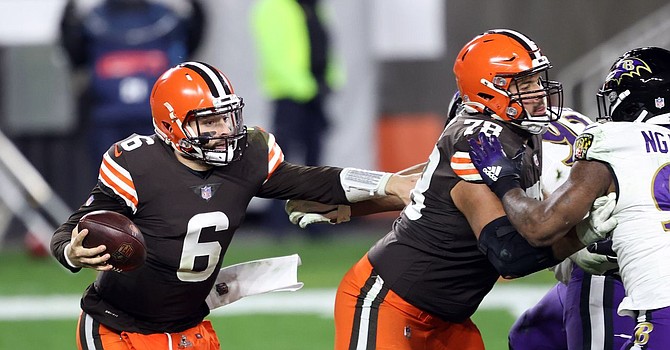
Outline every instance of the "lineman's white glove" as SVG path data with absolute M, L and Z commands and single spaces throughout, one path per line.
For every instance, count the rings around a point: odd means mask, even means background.
M 600 197 L 595 200 L 590 212 L 586 218 L 576 225 L 576 229 L 578 237 L 583 244 L 587 245 L 607 237 L 612 230 L 616 227 L 618 223 L 617 219 L 611 216 L 616 204 L 616 193 L 611 193 L 606 196 Z
M 595 275 L 602 275 L 609 271 L 618 269 L 618 265 L 615 260 L 608 257 L 609 256 L 589 252 L 586 247 L 569 256 L 569 259 L 588 273 Z
M 350 221 L 351 213 L 351 208 L 347 205 L 334 205 L 324 204 L 312 201 L 300 200 L 288 200 L 285 206 L 285 210 L 289 217 L 290 222 L 304 228 L 311 224 L 318 223 L 324 223 L 337 224 Z

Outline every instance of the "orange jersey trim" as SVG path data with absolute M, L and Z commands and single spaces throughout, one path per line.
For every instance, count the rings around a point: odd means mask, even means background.
M 450 160 L 451 167 L 455 174 L 461 178 L 467 181 L 480 181 L 482 180 L 481 176 L 475 167 L 471 160 L 470 156 L 468 152 L 463 152 L 459 151 L 454 153 Z
M 99 179 L 107 186 L 123 199 L 130 208 L 135 212 L 139 202 L 136 190 L 130 174 L 117 163 L 107 154 L 104 154 L 99 173 Z
M 284 160 L 284 156 L 283 152 L 277 143 L 276 143 L 274 135 L 270 134 L 268 141 L 268 173 L 267 177 L 265 181 L 267 181 L 272 175 L 276 169 Z

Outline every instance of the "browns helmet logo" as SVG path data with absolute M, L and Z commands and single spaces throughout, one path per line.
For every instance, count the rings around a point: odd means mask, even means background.
M 574 156 L 575 160 L 586 159 L 588 151 L 592 144 L 594 137 L 592 134 L 587 133 L 583 133 L 575 140 L 574 147 Z

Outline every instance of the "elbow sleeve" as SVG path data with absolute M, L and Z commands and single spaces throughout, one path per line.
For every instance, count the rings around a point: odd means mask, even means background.
M 508 279 L 522 277 L 527 275 L 555 265 L 561 262 L 553 256 L 551 247 L 532 247 L 517 231 L 506 216 L 504 216 L 491 222 L 485 226 L 480 235 L 478 243 L 479 250 L 485 255 L 502 277 Z

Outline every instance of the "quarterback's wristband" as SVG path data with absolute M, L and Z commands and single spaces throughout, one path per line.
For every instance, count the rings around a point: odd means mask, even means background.
M 391 173 L 351 168 L 343 168 L 340 174 L 340 181 L 348 201 L 352 203 L 378 197 L 382 197 L 386 195 L 385 188 L 388 181 L 392 175 Z
M 74 264 L 68 257 L 68 251 L 70 250 L 71 244 L 72 243 L 67 243 L 64 250 L 64 256 L 65 260 L 69 266 L 75 269 L 79 269 L 80 267 L 74 265 Z
M 500 178 L 495 182 L 491 185 L 491 189 L 496 195 L 496 196 L 502 200 L 503 196 L 509 191 L 515 188 L 521 188 L 520 181 L 518 176 L 507 176 Z

